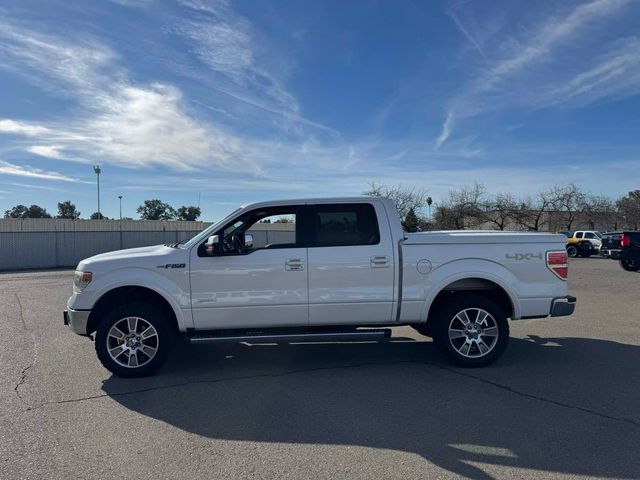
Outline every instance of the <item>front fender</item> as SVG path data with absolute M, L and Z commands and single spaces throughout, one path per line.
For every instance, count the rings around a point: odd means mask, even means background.
M 512 304 L 514 312 L 513 319 L 521 318 L 521 309 L 516 290 L 513 286 L 518 285 L 518 280 L 513 273 L 499 263 L 483 259 L 463 259 L 449 262 L 438 267 L 430 274 L 428 280 L 429 286 L 421 317 L 423 321 L 427 321 L 429 311 L 434 300 L 447 286 L 456 281 L 473 278 L 487 280 L 496 284 L 506 292 Z
M 116 269 L 102 274 L 96 274 L 94 280 L 80 293 L 74 293 L 68 303 L 68 307 L 77 310 L 91 310 L 98 300 L 111 290 L 121 287 L 136 286 L 150 289 L 162 296 L 169 304 L 174 312 L 180 331 L 193 327 L 193 322 L 190 314 L 183 313 L 190 312 L 190 293 L 188 289 L 188 273 L 176 273 L 176 275 L 186 275 L 186 282 L 185 287 L 181 287 L 178 281 L 168 278 L 162 274 L 149 269 L 130 267 Z

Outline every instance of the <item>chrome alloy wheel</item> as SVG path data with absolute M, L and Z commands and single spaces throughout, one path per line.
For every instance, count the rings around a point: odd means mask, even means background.
M 457 353 L 468 358 L 479 358 L 484 356 L 491 352 L 497 343 L 499 333 L 497 323 L 493 316 L 488 312 L 480 308 L 468 308 L 461 311 L 454 316 L 449 324 L 448 333 L 450 343 Z
M 115 362 L 124 367 L 131 368 L 136 368 L 145 365 L 152 360 L 158 351 L 159 341 L 159 337 L 155 328 L 147 321 L 139 317 L 126 317 L 117 321 L 111 328 L 108 333 L 106 341 L 107 345 L 107 350 L 110 356 Z

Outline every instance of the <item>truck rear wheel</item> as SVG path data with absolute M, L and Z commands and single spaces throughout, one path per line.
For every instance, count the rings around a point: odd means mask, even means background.
M 490 364 L 500 357 L 508 344 L 509 334 L 509 326 L 505 312 L 494 302 L 480 295 L 472 294 L 464 294 L 441 307 L 434 318 L 434 340 L 436 344 L 449 360 L 460 366 L 467 367 L 480 367 Z
M 573 245 L 569 245 L 566 249 L 569 257 L 575 257 L 578 255 L 578 251 L 577 247 Z
M 640 263 L 634 260 L 629 259 L 625 258 L 621 258 L 619 261 L 621 266 L 624 270 L 629 271 L 635 272 L 639 270 L 640 270 Z
M 100 323 L 96 333 L 95 345 L 96 353 L 103 366 L 116 375 L 124 377 L 140 377 L 149 375 L 155 372 L 165 360 L 174 342 L 174 336 L 162 311 L 154 306 L 142 303 L 130 303 L 116 307 L 106 314 Z

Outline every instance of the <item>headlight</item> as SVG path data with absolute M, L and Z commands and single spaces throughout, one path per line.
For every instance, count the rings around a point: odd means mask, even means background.
M 90 272 L 75 271 L 74 278 L 74 291 L 81 292 L 92 280 L 92 273 Z

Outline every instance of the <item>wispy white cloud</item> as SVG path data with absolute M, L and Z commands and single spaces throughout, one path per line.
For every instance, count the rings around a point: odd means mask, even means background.
M 74 157 L 104 161 L 125 166 L 161 165 L 176 170 L 227 166 L 237 149 L 239 139 L 212 124 L 193 117 L 187 109 L 182 93 L 178 88 L 164 84 L 137 85 L 129 80 L 126 70 L 119 67 L 116 54 L 94 41 L 75 44 L 54 36 L 0 24 L 0 38 L 8 39 L 10 47 L 0 45 L 0 68 L 16 70 L 39 86 L 43 81 L 51 88 L 69 92 L 78 104 L 74 117 L 47 122 L 46 126 L 9 119 L 0 120 L 0 132 L 28 136 L 50 145 L 34 145 L 28 149 L 31 153 L 51 158 L 74 160 Z M 76 153 L 62 156 L 63 150 Z
M 152 165 L 157 164 L 180 170 L 187 170 L 195 168 L 204 168 L 208 165 L 224 167 L 238 150 L 238 140 L 211 125 L 197 121 L 184 112 L 182 105 L 182 95 L 179 89 L 167 85 L 155 84 L 145 88 L 130 86 L 122 86 L 111 95 L 104 99 L 99 114 L 89 122 L 88 129 L 97 133 L 93 141 L 98 149 L 97 154 L 109 156 L 116 163 L 133 166 Z
M 182 19 L 169 30 L 184 39 L 200 62 L 207 67 L 207 71 L 181 64 L 178 68 L 179 72 L 193 77 L 219 92 L 243 104 L 280 118 L 280 128 L 287 133 L 299 132 L 300 127 L 310 127 L 337 136 L 338 132 L 327 126 L 304 117 L 295 98 L 285 87 L 284 71 L 288 69 L 285 55 L 266 54 L 276 47 L 267 48 L 260 46 L 253 24 L 246 18 L 235 12 L 227 1 L 209 2 L 198 0 L 180 0 L 179 2 L 188 13 L 195 12 L 194 19 Z M 168 67 L 176 69 L 175 62 L 169 62 Z
M 540 103 L 558 104 L 576 100 L 580 104 L 588 103 L 609 97 L 625 94 L 632 94 L 640 92 L 640 38 L 632 37 L 613 43 L 609 51 L 595 59 L 594 65 L 584 71 L 579 73 L 565 83 L 541 95 Z
M 16 121 L 11 119 L 0 119 L 0 133 L 34 136 L 45 134 L 50 131 L 44 126 L 30 123 Z
M 443 124 L 441 132 L 435 141 L 435 149 L 438 150 L 448 139 L 451 133 L 453 127 L 454 119 L 454 110 L 448 110 L 446 118 L 444 124 Z
M 0 161 L 0 174 L 26 177 L 50 180 L 54 180 L 70 182 L 78 181 L 77 180 L 57 172 L 49 171 L 45 171 L 34 167 L 17 165 L 4 161 Z
M 61 151 L 63 147 L 56 145 L 34 145 L 27 148 L 28 152 L 44 157 L 56 159 L 64 159 L 65 157 Z
M 31 82 L 45 89 L 54 89 L 58 95 L 73 96 L 78 88 L 83 92 L 95 91 L 96 85 L 103 82 L 102 78 L 106 75 L 113 81 L 120 73 L 115 68 L 115 62 L 118 57 L 111 49 L 90 38 L 76 39 L 72 41 L 55 36 L 33 31 L 23 26 L 17 27 L 0 21 L 0 57 L 3 61 L 1 67 L 14 73 L 25 77 Z
M 631 0 L 592 0 L 581 4 L 563 14 L 547 15 L 539 20 L 535 26 L 521 29 L 521 35 L 505 37 L 495 51 L 505 53 L 495 60 L 485 64 L 473 74 L 473 79 L 462 87 L 450 102 L 441 130 L 433 145 L 438 149 L 450 138 L 454 124 L 491 110 L 516 106 L 537 107 L 558 103 L 573 97 L 566 92 L 571 89 L 565 76 L 568 69 L 548 67 L 561 60 L 563 55 L 579 68 L 584 68 L 584 61 L 578 62 L 571 50 L 576 43 L 589 40 L 589 34 L 598 28 L 602 30 L 607 20 L 631 4 Z M 588 91 L 574 88 L 573 98 Z M 620 82 L 616 90 L 621 93 L 627 86 Z M 607 45 L 613 53 L 619 45 Z M 599 97 L 590 95 L 588 102 Z M 553 92 L 556 96 L 552 98 L 549 92 Z M 629 61 L 628 55 L 624 61 Z
M 485 52 L 481 46 L 476 38 L 471 34 L 455 12 L 451 10 L 447 11 L 447 13 L 450 17 L 456 26 L 463 35 L 476 51 L 484 58 L 486 58 Z

